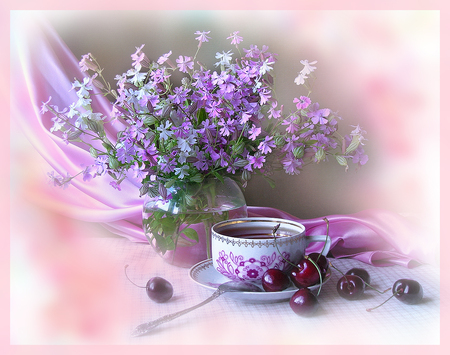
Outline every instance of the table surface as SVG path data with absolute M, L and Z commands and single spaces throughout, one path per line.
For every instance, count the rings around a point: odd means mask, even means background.
M 333 265 L 344 272 L 353 267 L 364 267 L 369 271 L 373 286 L 381 290 L 391 287 L 398 278 L 411 278 L 420 282 L 424 289 L 424 301 L 417 305 L 405 305 L 394 298 L 371 313 L 365 310 L 383 302 L 392 292 L 381 295 L 372 290 L 366 290 L 364 297 L 356 301 L 345 300 L 337 294 L 336 284 L 341 274 L 333 270 L 330 280 L 322 287 L 319 297 L 320 307 L 314 317 L 306 318 L 298 316 L 291 310 L 288 301 L 275 303 L 255 304 L 230 298 L 225 294 L 207 305 L 170 322 L 163 324 L 147 335 L 134 338 L 129 335 L 136 325 L 197 304 L 211 295 L 212 291 L 190 280 L 188 269 L 172 266 L 161 259 L 148 244 L 130 242 L 125 238 L 112 235 L 100 226 L 87 223 L 72 223 L 44 212 L 33 211 L 35 218 L 29 219 L 28 224 L 12 223 L 11 254 L 11 344 L 171 344 L 247 344 L 251 345 L 268 344 L 276 345 L 285 344 L 365 345 L 372 344 L 440 344 L 440 292 L 439 267 L 425 264 L 410 270 L 400 266 L 375 267 L 350 259 L 332 259 Z M 127 280 L 124 270 L 126 264 L 128 277 L 139 285 L 145 285 L 149 277 L 160 276 L 170 281 L 174 288 L 174 295 L 168 302 L 158 304 L 148 298 L 145 289 L 137 287 Z M 30 298 L 30 287 L 35 291 Z

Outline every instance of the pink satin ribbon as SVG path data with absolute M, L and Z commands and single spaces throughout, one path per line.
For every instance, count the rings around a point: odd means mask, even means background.
M 75 93 L 71 89 L 71 83 L 75 77 L 80 79 L 84 76 L 79 70 L 78 61 L 52 28 L 43 21 L 32 19 L 26 20 L 19 14 L 13 14 L 11 18 L 12 32 L 12 104 L 11 109 L 12 117 L 19 125 L 23 133 L 52 169 L 63 175 L 67 173 L 74 175 L 91 162 L 91 156 L 87 150 L 74 145 L 67 145 L 60 139 L 48 131 L 51 126 L 51 116 L 43 116 L 39 113 L 42 103 L 52 96 L 52 102 L 61 108 L 66 107 L 75 99 Z M 373 265 L 383 266 L 396 264 L 412 268 L 424 259 L 420 249 L 411 246 L 410 237 L 418 234 L 418 229 L 411 224 L 409 220 L 389 211 L 379 210 L 368 210 L 349 215 L 337 215 L 327 216 L 330 223 L 331 253 L 335 258 L 351 257 Z M 105 179 L 94 179 L 86 184 L 81 178 L 74 181 L 73 186 L 64 191 L 57 188 L 44 187 L 28 196 L 43 206 L 62 214 L 81 220 L 102 223 L 112 232 L 125 237 L 134 242 L 147 242 L 141 226 L 141 216 L 142 200 L 138 196 L 138 185 L 131 180 L 122 182 L 122 191 L 114 190 Z M 249 206 L 249 216 L 278 217 L 295 220 L 304 224 L 309 235 L 322 235 L 326 233 L 326 224 L 323 218 L 303 220 L 274 208 Z M 108 116 L 112 107 L 104 97 L 98 96 L 93 101 L 93 106 Z M 106 128 L 109 135 L 114 136 L 121 127 L 107 123 Z M 312 244 L 307 252 L 321 250 L 321 245 Z

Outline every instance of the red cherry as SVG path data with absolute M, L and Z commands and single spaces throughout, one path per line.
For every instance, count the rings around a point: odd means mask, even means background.
M 298 290 L 291 298 L 290 301 L 290 307 L 297 315 L 307 317 L 311 316 L 318 310 L 319 304 L 317 297 L 307 288 Z
M 397 299 L 406 304 L 416 304 L 420 302 L 423 298 L 423 289 L 419 282 L 414 280 L 406 279 L 398 279 L 394 284 L 392 289 L 392 293 L 394 294 Z
M 295 268 L 293 268 L 290 273 L 290 277 L 292 281 L 296 287 L 301 288 L 308 287 L 320 283 L 320 276 L 318 271 L 315 265 L 310 259 L 306 258 L 302 258 Z
M 291 282 L 288 275 L 284 272 L 278 269 L 269 269 L 263 274 L 262 281 L 262 286 L 266 292 L 275 292 L 284 290 L 289 287 Z
M 347 275 L 355 275 L 361 277 L 365 283 L 370 285 L 370 281 L 371 281 L 369 273 L 364 269 L 360 268 L 353 268 L 349 270 L 348 270 L 346 274 Z
M 363 280 L 359 276 L 353 275 L 345 275 L 338 280 L 337 287 L 337 291 L 340 296 L 348 300 L 354 300 L 359 299 L 363 295 L 365 288 L 365 284 Z
M 328 271 L 329 266 L 329 262 L 327 258 L 322 254 L 318 253 L 314 252 L 316 253 L 312 253 L 308 254 L 308 257 L 317 264 L 320 270 L 321 270 L 322 277 L 323 279 Z

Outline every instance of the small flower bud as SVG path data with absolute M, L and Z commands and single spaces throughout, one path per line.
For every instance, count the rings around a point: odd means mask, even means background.
M 164 184 L 160 182 L 158 185 L 158 191 L 161 197 L 165 200 L 167 199 L 167 189 L 164 185 Z
M 234 154 L 241 154 L 244 150 L 245 145 L 243 141 L 242 141 L 238 143 L 236 141 L 236 143 L 232 145 L 232 150 Z
M 283 145 L 284 143 L 285 145 L 285 141 L 283 137 L 281 136 L 277 136 L 274 138 L 274 142 L 278 147 Z
M 242 159 L 236 159 L 233 164 L 234 167 L 238 167 L 238 168 L 246 166 L 248 164 L 248 160 Z
M 145 183 L 140 187 L 139 191 L 140 195 L 138 196 L 141 197 L 148 193 L 149 187 L 149 183 Z
M 304 148 L 305 147 L 302 146 L 294 148 L 292 152 L 295 158 L 302 158 L 304 154 Z
M 92 82 L 94 86 L 102 90 L 105 89 L 104 85 L 99 80 L 95 79 Z
M 164 118 L 169 118 L 170 116 L 170 114 L 172 110 L 172 106 L 173 105 L 169 104 L 165 106 L 162 110 L 161 116 Z

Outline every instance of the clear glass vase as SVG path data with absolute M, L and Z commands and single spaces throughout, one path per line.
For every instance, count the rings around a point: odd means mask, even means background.
M 212 225 L 220 221 L 235 218 L 247 217 L 247 208 L 244 196 L 240 187 L 235 181 L 229 178 L 224 178 L 222 182 L 215 178 L 206 179 L 201 183 L 189 183 L 182 181 L 177 182 L 167 189 L 167 197 L 159 196 L 154 197 L 146 196 L 143 207 L 143 226 L 146 237 L 151 245 L 162 258 L 169 263 L 178 266 L 187 268 L 210 257 L 210 251 L 211 229 Z

